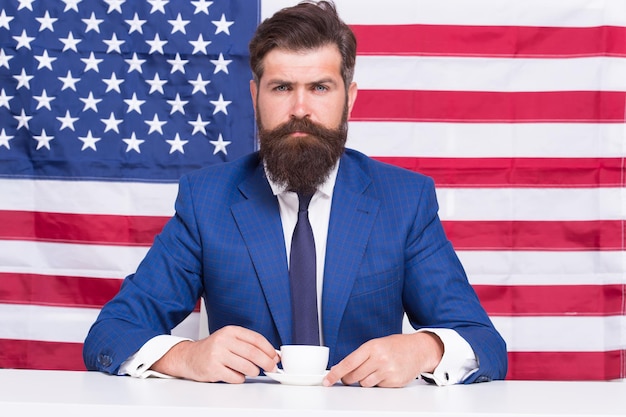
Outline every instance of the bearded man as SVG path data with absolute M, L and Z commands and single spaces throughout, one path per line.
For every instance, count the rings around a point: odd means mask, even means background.
M 201 381 L 239 383 L 264 371 L 275 371 L 279 358 L 275 349 L 287 344 L 322 344 L 330 347 L 330 371 L 322 381 L 327 387 L 339 382 L 369 386 L 400 387 L 419 377 L 439 385 L 504 379 L 508 362 L 505 344 L 481 306 L 440 223 L 434 185 L 430 178 L 372 160 L 361 153 L 345 148 L 349 116 L 358 94 L 353 78 L 356 56 L 356 39 L 331 2 L 305 2 L 280 11 L 259 26 L 250 44 L 250 60 L 253 77 L 250 88 L 257 120 L 260 151 L 231 163 L 210 167 L 181 178 L 175 216 L 166 225 L 134 275 L 127 277 L 118 295 L 104 307 L 85 340 L 84 359 L 88 369 L 134 376 L 165 375 Z M 172 337 L 169 331 L 188 315 L 203 295 L 208 315 L 210 336 L 197 341 Z M 405 314 L 416 331 L 403 334 L 402 323 Z

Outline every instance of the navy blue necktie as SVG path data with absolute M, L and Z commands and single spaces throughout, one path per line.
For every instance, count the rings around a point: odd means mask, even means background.
M 298 220 L 293 234 L 291 246 L 289 275 L 290 279 L 292 312 L 293 320 L 292 326 L 293 332 L 293 344 L 320 345 L 317 306 L 316 273 L 316 255 L 314 238 L 308 215 L 308 208 L 312 195 L 304 195 L 298 194 L 299 202 Z

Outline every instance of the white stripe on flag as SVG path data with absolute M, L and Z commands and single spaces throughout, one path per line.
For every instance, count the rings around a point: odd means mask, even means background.
M 517 285 L 558 285 L 605 284 L 626 283 L 626 277 L 623 273 L 623 266 L 626 261 L 626 253 L 618 251 L 468 251 L 459 250 L 457 253 L 469 276 L 472 284 Z M 39 242 L 13 241 L 0 241 L 0 272 L 104 278 L 122 278 L 135 271 L 148 249 L 144 247 L 129 247 Z
M 440 217 L 444 220 L 617 220 L 624 218 L 624 196 L 621 188 L 449 188 L 439 187 L 437 192 L 440 208 Z M 62 213 L 79 213 L 170 217 L 173 213 L 174 202 L 177 189 L 177 184 L 162 185 L 141 183 L 118 183 L 108 182 L 95 187 L 88 183 L 64 181 L 0 180 L 2 189 L 15 191 L 19 186 L 32 188 L 34 198 L 25 201 L 15 197 L 13 193 L 6 194 L 0 202 L 0 210 L 17 210 Z M 76 198 L 68 199 L 53 198 L 54 195 L 76 195 Z
M 507 343 L 509 351 L 598 351 L 622 349 L 626 348 L 626 343 L 620 330 L 626 326 L 626 316 L 609 316 L 607 317 L 492 317 L 495 326 L 500 331 Z M 37 340 L 56 342 L 82 343 L 99 310 L 93 309 L 0 304 L 0 339 Z M 197 338 L 201 313 L 195 312 L 176 328 L 175 334 L 193 338 Z M 20 322 L 16 321 L 15 317 L 29 318 L 27 328 Z M 405 331 L 410 331 L 410 327 L 405 327 Z
M 487 58 L 389 56 L 358 56 L 354 78 L 360 90 L 428 90 L 451 91 L 497 91 L 508 92 L 531 91 L 626 91 L 626 60 L 622 58 L 592 57 L 561 59 Z M 393 68 L 393 76 L 389 76 L 389 70 Z
M 624 218 L 624 193 L 622 188 L 586 188 L 568 189 L 546 188 L 487 188 L 483 189 L 451 188 L 440 188 L 436 191 L 440 209 L 439 214 L 442 220 L 556 220 L 562 221 L 573 220 L 620 220 Z
M 619 251 L 582 251 L 578 252 L 558 251 L 456 251 L 473 285 L 590 285 L 613 284 L 626 284 L 626 277 L 623 273 L 623 266 L 626 262 L 626 253 Z
M 65 181 L 51 180 L 32 180 L 0 179 L 0 187 L 3 191 L 3 195 L 0 201 L 0 210 L 15 210 L 68 213 L 121 215 L 170 216 L 174 214 L 174 203 L 179 184 L 118 182 Z M 71 198 L 59 198 L 59 196 L 71 196 Z
M 492 321 L 507 343 L 507 350 L 512 351 L 535 352 L 540 351 L 573 352 L 581 351 L 596 352 L 626 349 L 625 333 L 623 330 L 626 326 L 626 316 L 611 316 L 607 317 L 491 317 Z
M 88 277 L 101 278 L 123 278 L 127 275 L 133 273 L 147 252 L 148 247 L 126 246 L 89 245 L 26 241 L 6 241 L 0 240 L 0 272 Z
M 546 123 L 418 123 L 392 122 L 350 122 L 347 146 L 358 150 L 370 156 L 386 157 L 391 156 L 416 157 L 444 157 L 448 158 L 463 157 L 579 157 L 583 158 L 606 157 L 626 157 L 626 124 Z
M 340 16 L 350 24 L 409 24 L 414 23 L 437 24 L 484 25 L 587 27 L 606 25 L 626 25 L 626 3 L 622 0 L 549 0 L 535 0 L 495 2 L 491 0 L 434 0 L 385 0 L 384 4 L 377 0 L 335 0 Z M 261 2 L 261 19 L 269 17 L 279 9 L 297 4 L 300 0 L 274 0 Z
M 36 340 L 54 342 L 82 343 L 100 311 L 99 309 L 54 307 L 45 306 L 0 304 L 0 339 Z M 197 339 L 199 332 L 200 312 L 193 312 L 171 332 L 175 335 Z M 20 316 L 20 320 L 14 319 Z

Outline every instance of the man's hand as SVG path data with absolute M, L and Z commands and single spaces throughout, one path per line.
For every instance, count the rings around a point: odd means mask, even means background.
M 235 326 L 227 326 L 217 331 L 206 338 L 195 342 L 189 341 L 180 342 L 174 346 L 160 359 L 150 369 L 172 376 L 204 382 L 214 382 L 243 383 L 246 376 L 259 376 L 260 368 L 269 372 L 276 368 L 279 358 L 274 348 L 264 336 L 251 330 Z
M 403 387 L 416 378 L 423 372 L 432 372 L 440 363 L 443 353 L 443 345 L 439 337 L 432 333 L 426 332 L 394 335 L 370 340 L 362 345 L 332 368 L 323 381 L 323 385 L 330 386 L 340 380 L 347 385 L 358 383 L 364 387 Z

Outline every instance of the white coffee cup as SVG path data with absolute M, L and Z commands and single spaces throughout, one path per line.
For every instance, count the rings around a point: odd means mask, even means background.
M 279 352 L 284 373 L 302 375 L 318 375 L 323 374 L 327 366 L 329 358 L 329 348 L 325 346 L 305 345 L 282 345 Z

